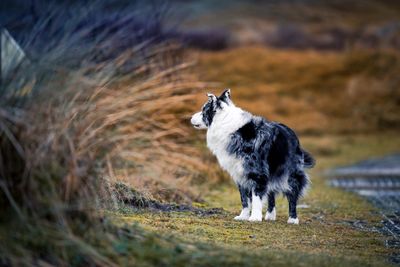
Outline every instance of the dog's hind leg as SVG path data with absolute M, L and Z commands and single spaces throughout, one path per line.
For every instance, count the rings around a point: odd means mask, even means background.
M 242 206 L 242 210 L 240 214 L 233 219 L 237 220 L 248 220 L 250 216 L 251 208 L 252 197 L 251 190 L 250 190 L 239 185 L 238 186 L 239 190 L 241 199 Z
M 269 192 L 267 196 L 268 196 L 268 206 L 267 211 L 265 216 L 265 220 L 275 221 L 276 219 L 276 215 L 275 198 L 275 193 L 273 192 Z
M 289 179 L 290 191 L 285 193 L 289 203 L 289 216 L 288 223 L 291 224 L 299 224 L 299 220 L 297 216 L 297 211 L 296 209 L 298 200 L 301 195 L 307 186 L 308 183 L 308 179 L 304 171 L 299 170 L 292 174 Z
M 296 209 L 298 198 L 298 194 L 294 193 L 287 193 L 286 196 L 288 200 L 289 204 L 289 218 L 287 222 L 289 224 L 299 224 L 299 220 L 297 216 L 297 207 Z

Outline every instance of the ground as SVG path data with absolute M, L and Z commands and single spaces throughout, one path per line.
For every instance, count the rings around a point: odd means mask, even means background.
M 190 212 L 151 212 L 146 210 L 129 212 L 121 217 L 121 222 L 130 224 L 136 221 L 145 228 L 159 233 L 176 235 L 187 241 L 196 240 L 221 246 L 261 253 L 267 251 L 304 253 L 305 255 L 312 254 L 316 257 L 332 256 L 359 260 L 360 264 L 386 262 L 388 256 L 396 251 L 384 247 L 385 237 L 373 230 L 373 226 L 379 226 L 381 219 L 369 202 L 356 195 L 329 187 L 324 176 L 324 171 L 328 168 L 348 162 L 348 156 L 354 161 L 370 156 L 386 154 L 394 151 L 396 147 L 393 143 L 394 135 L 389 134 L 379 138 L 368 136 L 329 137 L 319 138 L 304 138 L 302 142 L 311 147 L 318 147 L 321 143 L 330 142 L 339 150 L 333 155 L 318 157 L 318 164 L 316 169 L 310 172 L 313 184 L 306 197 L 299 203 L 303 208 L 299 209 L 300 226 L 287 225 L 287 203 L 283 198 L 279 198 L 277 205 L 277 222 L 269 222 L 255 223 L 234 221 L 233 217 L 240 212 L 240 200 L 236 188 L 231 184 L 222 185 L 218 188 L 208 190 L 204 197 L 206 201 L 195 205 L 202 208 L 220 208 L 221 210 L 210 215 L 198 214 Z M 361 230 L 354 226 L 355 221 L 361 221 L 368 226 L 366 230 Z M 400 143 L 397 140 L 397 148 Z
M 256 223 L 234 221 L 233 218 L 240 213 L 240 201 L 239 194 L 231 181 L 227 180 L 211 188 L 206 184 L 199 187 L 203 201 L 192 205 L 205 210 L 215 208 L 210 212 L 167 212 L 131 209 L 127 207 L 117 220 L 118 224 L 137 224 L 152 232 L 176 236 L 185 242 L 201 242 L 215 247 L 216 252 L 223 248 L 251 255 L 266 256 L 273 263 L 306 265 L 315 263 L 335 266 L 350 265 L 387 265 L 389 256 L 396 251 L 384 246 L 385 237 L 375 229 L 380 226 L 381 218 L 374 207 L 366 200 L 354 194 L 330 187 L 324 174 L 328 169 L 345 164 L 349 164 L 373 156 L 378 156 L 398 151 L 400 147 L 399 133 L 387 129 L 381 130 L 361 131 L 367 127 L 362 123 L 355 127 L 355 131 L 348 130 L 352 121 L 341 114 L 335 117 L 341 107 L 330 105 L 330 109 L 323 111 L 320 105 L 315 105 L 301 113 L 301 108 L 310 102 L 310 92 L 315 92 L 311 99 L 318 99 L 317 81 L 306 81 L 302 74 L 293 74 L 302 69 L 316 68 L 331 86 L 330 94 L 321 98 L 322 103 L 326 103 L 335 93 L 332 88 L 339 88 L 351 79 L 351 74 L 343 72 L 342 80 L 333 82 L 328 74 L 337 75 L 338 69 L 344 68 L 347 64 L 338 62 L 338 66 L 327 65 L 323 62 L 336 63 L 335 55 L 329 54 L 287 52 L 279 52 L 276 58 L 282 58 L 281 63 L 257 63 L 259 58 L 273 55 L 272 51 L 259 48 L 251 48 L 248 54 L 244 54 L 240 63 L 235 64 L 233 59 L 239 51 L 200 54 L 200 70 L 206 78 L 226 84 L 232 88 L 233 100 L 253 112 L 278 120 L 282 120 L 300 133 L 300 139 L 303 146 L 314 154 L 317 160 L 317 165 L 310 173 L 312 185 L 306 197 L 300 201 L 299 215 L 300 225 L 287 225 L 287 203 L 281 196 L 277 203 L 277 221 Z M 302 86 L 310 86 L 305 92 L 299 93 L 297 98 L 293 90 L 298 90 L 294 81 L 286 81 L 278 76 L 284 73 L 285 60 L 292 60 L 290 53 L 297 55 L 298 62 L 291 62 L 291 72 Z M 262 64 L 267 68 L 276 67 L 275 76 L 267 75 L 257 81 L 255 73 Z M 288 107 L 286 113 L 279 109 L 287 103 Z M 357 227 L 357 222 L 362 222 L 364 229 Z M 270 105 L 260 104 L 264 98 Z M 243 64 L 246 60 L 255 62 L 252 64 Z M 204 141 L 204 133 L 197 133 Z M 257 97 L 251 96 L 255 93 L 261 93 Z M 312 64 L 307 66 L 305 59 Z M 246 52 L 241 48 L 238 53 Z M 256 89 L 249 91 L 248 86 Z M 226 64 L 227 59 L 233 60 Z

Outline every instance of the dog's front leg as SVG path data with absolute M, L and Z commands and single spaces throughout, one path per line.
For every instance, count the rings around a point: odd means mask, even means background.
M 251 215 L 249 219 L 249 221 L 262 221 L 262 211 L 263 207 L 262 194 L 256 190 L 253 189 L 252 192 L 252 202 Z
M 248 220 L 250 216 L 250 214 L 252 203 L 251 205 L 252 202 L 251 197 L 252 199 L 252 195 L 250 190 L 240 185 L 238 185 L 239 190 L 241 199 L 242 206 L 242 210 L 239 216 L 237 216 L 233 219 L 238 220 Z

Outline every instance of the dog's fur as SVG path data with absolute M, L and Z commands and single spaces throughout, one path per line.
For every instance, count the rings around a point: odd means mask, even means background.
M 311 155 L 301 148 L 296 134 L 288 127 L 279 123 L 268 121 L 261 117 L 255 116 L 235 106 L 231 100 L 230 89 L 223 91 L 221 96 L 217 97 L 212 94 L 208 94 L 208 100 L 204 105 L 201 111 L 192 116 L 191 122 L 196 129 L 207 129 L 207 145 L 212 152 L 216 156 L 221 167 L 229 173 L 238 187 L 240 194 L 243 208 L 239 216 L 235 216 L 235 220 L 261 221 L 263 203 L 268 202 L 268 206 L 265 220 L 276 220 L 275 194 L 282 193 L 287 197 L 289 204 L 289 216 L 288 223 L 295 224 L 299 223 L 296 211 L 297 201 L 304 193 L 309 183 L 309 179 L 303 168 L 312 168 L 315 162 Z

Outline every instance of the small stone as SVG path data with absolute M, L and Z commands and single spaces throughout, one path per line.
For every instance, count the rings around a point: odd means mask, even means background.
M 252 239 L 256 238 L 256 235 L 249 235 L 249 238 L 253 238 Z
M 307 204 L 300 204 L 296 206 L 298 207 L 296 208 L 303 209 L 308 208 L 311 206 Z

